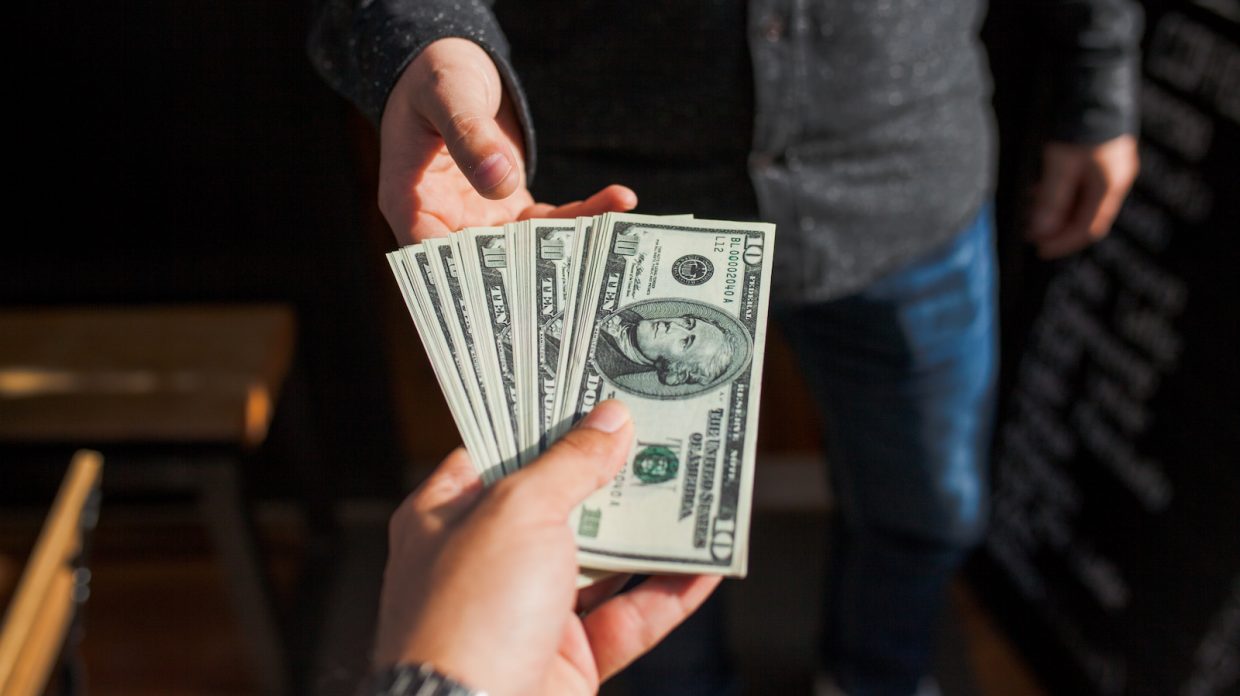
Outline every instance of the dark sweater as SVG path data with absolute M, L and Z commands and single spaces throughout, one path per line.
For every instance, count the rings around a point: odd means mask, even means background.
M 990 193 L 994 157 L 987 71 L 977 34 L 982 6 L 979 0 L 673 0 L 658 2 L 607 2 L 603 0 L 501 0 L 492 7 L 479 0 L 326 0 L 310 44 L 311 57 L 329 82 L 377 122 L 389 91 L 403 68 L 428 42 L 451 35 L 474 39 L 494 57 L 526 127 L 527 160 L 539 162 L 535 198 L 552 202 L 580 198 L 611 182 L 627 183 L 638 192 L 642 212 L 690 212 L 703 217 L 760 217 L 779 225 L 775 289 L 781 299 L 826 300 L 846 294 L 946 243 L 971 220 Z M 1139 8 L 1128 0 L 1036 0 L 1056 55 L 1052 136 L 1069 141 L 1097 142 L 1134 130 Z

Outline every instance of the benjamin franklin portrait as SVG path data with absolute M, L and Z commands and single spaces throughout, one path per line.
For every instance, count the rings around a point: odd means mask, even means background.
M 660 299 L 638 302 L 603 319 L 594 354 L 594 363 L 604 377 L 621 390 L 644 396 L 662 399 L 688 398 L 712 389 L 736 376 L 748 364 L 751 354 L 751 339 L 745 327 L 733 317 L 710 305 L 685 299 Z

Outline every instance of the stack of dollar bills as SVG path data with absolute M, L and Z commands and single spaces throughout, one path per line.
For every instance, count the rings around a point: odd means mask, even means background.
M 571 517 L 583 569 L 648 573 L 703 573 L 743 576 L 746 571 L 760 384 L 765 341 L 775 226 L 768 224 L 610 213 L 594 217 L 528 220 L 499 227 L 470 228 L 394 251 L 387 256 L 462 438 L 484 482 L 490 484 L 531 461 L 600 401 L 615 397 L 629 406 L 637 440 L 621 473 L 578 507 Z

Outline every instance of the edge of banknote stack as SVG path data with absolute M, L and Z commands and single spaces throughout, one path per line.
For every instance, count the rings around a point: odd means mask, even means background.
M 594 217 L 528 220 L 497 227 L 475 227 L 399 249 L 386 255 L 463 442 L 487 486 L 535 458 L 600 401 L 617 397 L 630 407 L 637 439 L 622 471 L 571 515 L 584 585 L 608 572 L 746 574 L 759 401 L 775 228 L 765 223 L 612 213 Z

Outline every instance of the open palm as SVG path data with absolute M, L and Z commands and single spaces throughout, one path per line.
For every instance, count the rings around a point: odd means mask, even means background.
M 506 95 L 496 67 L 482 48 L 465 39 L 450 38 L 433 42 L 405 70 L 389 97 L 380 126 L 381 149 L 378 205 L 401 243 L 406 244 L 449 233 L 467 226 L 490 226 L 530 217 L 590 215 L 634 208 L 637 198 L 630 189 L 612 185 L 585 200 L 561 206 L 535 203 L 527 187 L 524 172 L 523 139 L 511 100 Z

